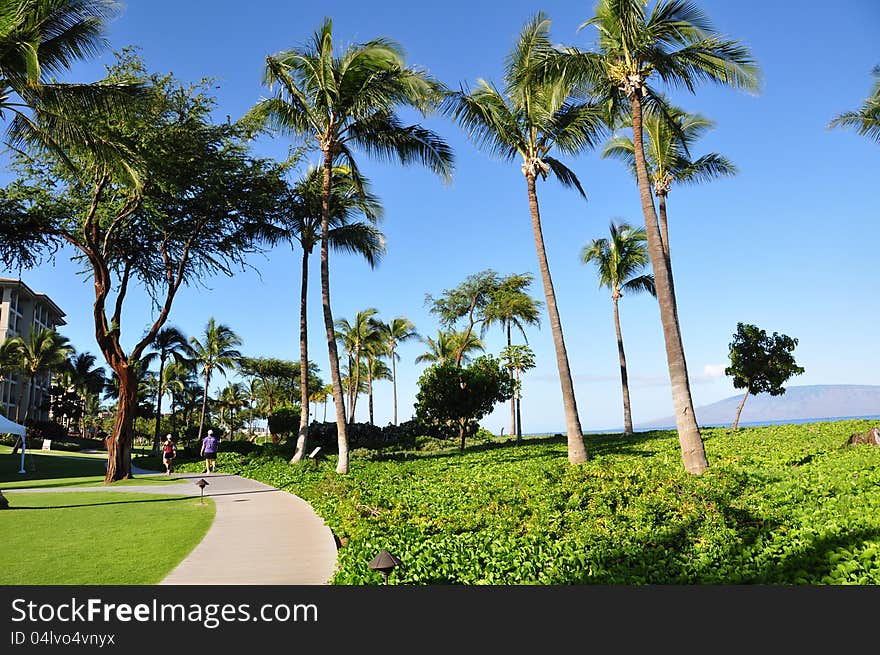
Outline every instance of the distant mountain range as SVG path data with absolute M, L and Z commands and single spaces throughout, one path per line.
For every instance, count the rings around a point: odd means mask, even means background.
M 807 419 L 821 419 L 866 416 L 880 416 L 880 385 L 806 385 L 786 387 L 785 394 L 773 397 L 768 394 L 750 395 L 745 404 L 739 424 L 785 421 L 801 421 Z M 742 393 L 695 409 L 698 424 L 702 426 L 713 425 L 731 425 L 735 417 L 737 408 L 742 399 Z M 675 425 L 674 417 L 670 416 L 639 424 L 635 428 L 666 427 Z

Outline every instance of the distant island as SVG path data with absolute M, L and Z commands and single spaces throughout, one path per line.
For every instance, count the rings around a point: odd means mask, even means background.
M 820 420 L 833 418 L 866 417 L 880 416 L 880 385 L 806 385 L 787 387 L 785 394 L 773 397 L 768 394 L 761 394 L 747 398 L 740 420 L 740 424 L 788 421 Z M 743 395 L 739 394 L 695 409 L 698 424 L 702 426 L 721 425 L 731 425 Z M 672 415 L 635 425 L 635 429 L 674 427 L 675 423 Z

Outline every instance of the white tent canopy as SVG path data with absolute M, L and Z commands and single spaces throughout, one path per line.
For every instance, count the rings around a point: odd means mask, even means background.
M 25 426 L 20 425 L 0 415 L 0 434 L 5 434 L 5 433 L 18 435 L 22 436 L 25 435 Z

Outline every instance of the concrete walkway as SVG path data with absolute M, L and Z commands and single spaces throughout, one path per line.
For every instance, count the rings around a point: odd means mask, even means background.
M 327 585 L 335 572 L 337 554 L 336 542 L 331 530 L 304 500 L 288 492 L 239 476 L 217 472 L 209 474 L 173 473 L 173 477 L 186 481 L 177 484 L 113 487 L 84 487 L 52 489 L 32 489 L 16 488 L 8 491 L 90 491 L 99 490 L 200 496 L 200 489 L 194 482 L 203 477 L 208 483 L 203 495 L 213 498 L 216 508 L 215 519 L 202 541 L 193 550 L 159 585 Z M 166 478 L 165 474 L 133 468 L 135 476 Z

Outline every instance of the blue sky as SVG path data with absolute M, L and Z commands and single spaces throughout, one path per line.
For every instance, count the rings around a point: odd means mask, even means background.
M 748 44 L 763 71 L 763 87 L 757 95 L 710 87 L 670 96 L 685 109 L 711 117 L 718 125 L 695 148 L 694 154 L 718 151 L 735 162 L 740 174 L 697 187 L 674 188 L 668 199 L 671 245 L 680 318 L 695 406 L 739 393 L 722 373 L 738 320 L 797 338 L 796 360 L 807 370 L 790 384 L 877 384 L 879 365 L 876 257 L 880 233 L 876 195 L 880 145 L 846 130 L 828 131 L 825 126 L 836 113 L 857 108 L 870 91 L 872 67 L 879 64 L 880 3 L 873 0 L 840 0 L 831 12 L 826 3 L 779 0 L 699 1 L 719 31 Z M 340 45 L 385 36 L 401 43 L 411 64 L 422 66 L 448 85 L 500 79 L 503 61 L 524 23 L 540 8 L 552 19 L 552 38 L 559 43 L 588 47 L 594 34 L 576 27 L 592 16 L 592 3 L 510 1 L 502 3 L 325 2 L 321 3 L 130 1 L 109 28 L 109 50 L 98 59 L 76 65 L 67 79 L 88 82 L 101 78 L 114 50 L 136 44 L 151 72 L 173 72 L 179 80 L 216 79 L 217 119 L 238 118 L 266 92 L 259 83 L 265 55 L 302 44 L 328 15 L 333 18 L 335 39 Z M 533 272 L 532 295 L 543 300 L 523 178 L 518 163 L 498 162 L 474 148 L 451 121 L 435 116 L 424 122 L 447 139 L 457 155 L 454 181 L 446 187 L 428 171 L 360 159 L 384 205 L 388 255 L 374 271 L 355 257 L 333 256 L 331 276 L 333 317 L 351 319 L 358 310 L 374 306 L 385 321 L 402 313 L 424 334 L 434 336 L 439 325 L 424 303 L 426 292 L 436 296 L 476 272 L 491 268 L 502 274 Z M 610 219 L 643 223 L 635 182 L 621 164 L 589 152 L 568 161 L 588 192 L 587 200 L 551 181 L 539 185 L 544 233 L 584 430 L 622 427 L 619 373 L 609 293 L 598 286 L 594 268 L 579 263 L 583 245 L 607 233 Z M 251 261 L 260 270 L 206 280 L 205 287 L 180 292 L 169 320 L 189 335 L 200 334 L 211 315 L 241 335 L 245 354 L 298 359 L 299 253 L 282 247 Z M 659 312 L 651 298 L 637 295 L 620 301 L 635 424 L 670 415 L 672 406 Z M 49 294 L 68 314 L 64 333 L 80 351 L 97 352 L 90 312 L 93 293 L 64 255 L 21 276 L 35 290 Z M 541 328 L 526 332 L 539 366 L 524 376 L 523 427 L 525 432 L 564 431 L 564 417 L 549 324 L 545 315 Z M 400 347 L 398 391 L 400 419 L 409 418 L 423 367 L 413 361 L 425 348 L 417 341 Z M 329 382 L 315 258 L 310 299 L 310 355 Z M 149 322 L 149 305 L 131 298 L 122 327 L 131 344 Z M 391 421 L 391 383 L 375 387 L 375 419 L 380 426 Z M 501 406 L 481 423 L 491 430 L 508 429 L 508 408 Z M 261 155 L 283 158 L 287 142 L 264 140 L 256 146 Z M 486 335 L 487 351 L 497 354 L 504 343 L 499 329 Z M 358 420 L 366 420 L 366 399 L 358 402 Z

